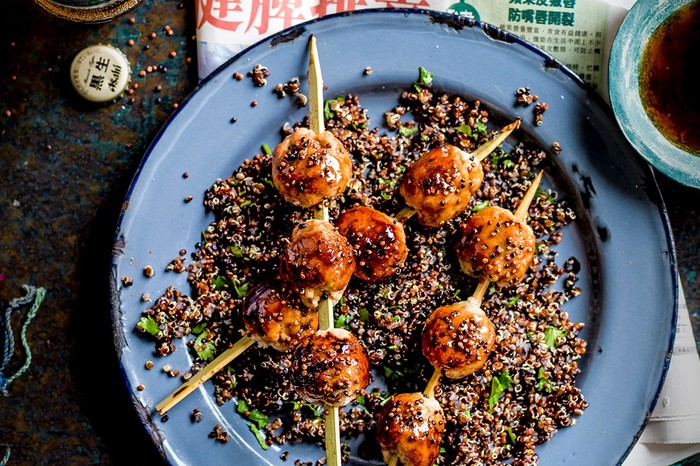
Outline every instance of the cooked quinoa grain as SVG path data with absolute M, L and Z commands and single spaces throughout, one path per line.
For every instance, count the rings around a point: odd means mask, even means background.
M 537 465 L 536 446 L 550 439 L 560 428 L 572 425 L 588 404 L 574 382 L 587 344 L 578 336 L 584 325 L 570 320 L 564 305 L 582 292 L 577 285 L 578 259 L 557 257 L 556 247 L 562 238 L 562 228 L 575 220 L 575 212 L 553 190 L 540 189 L 530 208 L 529 224 L 537 237 L 535 259 L 524 279 L 512 288 L 492 285 L 481 306 L 494 324 L 496 337 L 491 355 L 481 369 L 459 381 L 443 378 L 435 394 L 444 412 L 446 426 L 438 465 L 496 464 Z M 548 152 L 528 142 L 519 142 L 512 149 L 499 148 L 483 161 L 484 182 L 474 194 L 468 210 L 438 228 L 426 229 L 413 219 L 404 224 L 409 257 L 390 280 L 367 282 L 353 279 L 335 309 L 336 326 L 349 330 L 365 344 L 376 385 L 341 412 L 340 430 L 343 438 L 365 435 L 355 454 L 365 458 L 378 458 L 374 416 L 391 394 L 422 391 L 433 370 L 421 352 L 421 334 L 426 320 L 434 309 L 468 298 L 478 283 L 461 272 L 454 250 L 460 228 L 475 206 L 485 204 L 515 210 L 536 172 L 546 167 Z M 157 323 L 156 353 L 164 356 L 175 350 L 172 339 L 184 337 L 196 361 L 187 374 L 195 373 L 240 338 L 242 327 L 240 312 L 249 289 L 276 278 L 282 252 L 294 227 L 309 216 L 308 210 L 292 206 L 281 198 L 271 181 L 271 155 L 258 154 L 243 162 L 229 178 L 216 180 L 204 194 L 204 205 L 216 219 L 206 228 L 186 267 L 192 297 L 170 287 L 143 315 Z M 343 211 L 362 204 L 391 215 L 405 207 L 397 189 L 407 168 L 426 150 L 448 143 L 470 152 L 493 136 L 503 122 L 492 122 L 489 110 L 479 102 L 452 95 L 434 94 L 428 86 L 402 92 L 398 105 L 383 115 L 391 133 L 384 134 L 371 124 L 357 96 L 347 95 L 326 102 L 327 128 L 346 146 L 353 160 L 353 177 L 343 195 L 327 202 L 333 222 Z M 323 441 L 323 409 L 303 401 L 291 386 L 291 354 L 253 346 L 213 378 L 215 401 L 222 406 L 234 397 L 270 418 L 261 432 L 267 445 Z M 537 100 L 526 87 L 517 91 L 518 104 L 528 105 Z M 225 442 L 229 436 L 217 425 L 209 436 Z M 491 388 L 497 381 L 504 389 L 494 397 Z M 287 134 L 306 122 L 283 128 Z M 349 446 L 343 445 L 344 462 L 348 460 Z M 282 454 L 285 461 L 293 451 Z

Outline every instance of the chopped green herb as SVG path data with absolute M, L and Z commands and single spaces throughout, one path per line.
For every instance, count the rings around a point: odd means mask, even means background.
M 200 323 L 191 329 L 191 332 L 196 335 L 199 335 L 207 326 L 207 322 L 202 322 Z
M 365 323 L 369 321 L 369 311 L 365 308 L 361 308 L 359 311 L 360 322 L 365 322 Z
M 237 407 L 236 411 L 240 414 L 244 414 L 249 411 L 249 407 L 245 400 L 240 399 L 239 401 L 238 399 Z
M 366 405 L 366 397 L 363 395 L 361 395 L 357 397 L 356 400 L 359 405 L 364 406 Z
M 267 450 L 269 447 L 266 442 L 264 436 L 259 428 L 254 424 L 253 423 L 249 423 L 249 428 L 256 438 L 256 439 L 263 450 Z
M 460 288 L 459 290 L 458 288 L 453 295 L 454 298 L 457 299 L 458 299 L 461 292 Z
M 241 248 L 236 245 L 230 245 L 228 249 L 235 257 L 242 258 L 244 255 L 243 250 L 242 252 Z
M 246 206 L 252 205 L 252 200 L 248 199 L 249 200 L 246 200 L 240 204 L 240 207 L 243 208 L 248 207 Z
M 538 188 L 535 193 L 535 197 L 539 197 L 544 194 L 545 198 L 548 202 L 553 203 L 555 200 L 551 193 L 551 192 L 546 191 L 541 188 Z
M 386 366 L 384 368 L 384 374 L 386 378 L 390 378 L 395 377 L 395 372 L 390 368 Z
M 566 332 L 556 327 L 548 326 L 545 330 L 544 336 L 545 344 L 550 348 L 555 347 L 558 338 L 565 336 Z
M 398 348 L 398 346 L 396 345 L 391 345 L 387 347 L 387 349 L 392 350 L 397 350 Z
M 337 328 L 343 328 L 350 331 L 350 327 L 347 322 L 348 318 L 348 316 L 344 314 L 342 314 L 335 320 L 334 325 Z
M 434 76 L 434 74 L 421 66 L 419 69 L 419 79 L 413 83 L 414 88 L 417 92 L 424 88 L 429 87 L 432 83 Z
M 509 158 L 511 154 L 499 148 L 500 149 L 495 149 L 490 157 L 490 162 L 494 167 L 498 168 L 499 163 L 505 168 L 511 168 L 514 164 Z
M 218 275 L 212 280 L 212 284 L 216 290 L 221 290 L 225 287 L 231 283 L 231 282 L 228 278 L 224 276 Z
M 391 194 L 384 191 L 381 191 L 380 194 L 383 199 L 387 200 L 391 200 L 392 196 Z
M 512 306 L 516 304 L 519 300 L 519 297 L 517 296 L 515 296 L 511 298 L 507 303 L 508 306 Z
M 418 130 L 418 128 L 414 126 L 415 127 L 410 127 L 401 126 L 398 130 L 399 134 L 407 138 L 409 138 L 413 136 Z
M 137 327 L 143 331 L 148 333 L 151 335 L 157 335 L 160 331 L 159 327 L 155 320 L 150 316 L 141 317 Z
M 507 389 L 511 384 L 513 380 L 508 371 L 506 370 L 499 375 L 492 378 L 491 392 L 488 400 L 489 406 L 489 414 L 499 399 L 503 391 Z
M 269 155 L 272 153 L 269 147 L 266 143 L 263 143 L 261 147 L 264 154 Z
M 326 120 L 334 118 L 336 115 L 334 111 L 332 110 L 331 105 L 333 101 L 344 102 L 345 102 L 345 97 L 341 96 L 339 96 L 334 99 L 329 99 L 324 102 L 324 117 Z
M 212 359 L 214 356 L 215 347 L 214 343 L 210 340 L 206 339 L 208 332 L 204 332 L 199 335 L 195 341 L 193 346 L 199 358 L 205 361 Z
M 488 199 L 474 205 L 472 209 L 475 212 L 477 212 L 484 209 L 485 208 L 489 205 L 490 201 Z
M 257 409 L 249 411 L 248 419 L 252 422 L 256 424 L 258 428 L 263 429 L 269 424 L 269 417 Z
M 241 298 L 246 297 L 249 291 L 249 285 L 248 283 L 244 283 L 239 286 L 234 282 L 232 282 L 233 287 L 237 297 Z
M 473 133 L 471 126 L 465 124 L 454 128 L 455 130 L 459 132 L 467 135 L 468 137 L 472 137 Z
M 272 180 L 265 178 L 263 180 L 262 178 L 262 183 L 263 183 L 273 189 L 276 189 L 276 187 L 273 182 Z
M 515 445 L 517 440 L 516 436 L 510 427 L 506 427 L 505 429 L 507 433 L 509 441 L 511 442 L 511 444 Z
M 478 121 L 476 125 L 476 129 L 479 134 L 484 137 L 488 137 L 488 131 L 486 126 L 483 122 L 479 121 Z
M 537 375 L 538 379 L 537 390 L 543 390 L 543 389 L 549 393 L 553 390 L 553 388 L 550 380 L 544 376 L 545 370 L 544 372 L 544 368 L 540 368 Z

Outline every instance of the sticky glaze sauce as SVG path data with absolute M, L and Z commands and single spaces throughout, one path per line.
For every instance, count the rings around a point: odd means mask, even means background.
M 700 157 L 700 1 L 695 1 L 684 6 L 663 22 L 653 33 L 643 52 L 640 68 L 639 86 L 642 103 L 649 117 L 662 134 L 675 145 Z

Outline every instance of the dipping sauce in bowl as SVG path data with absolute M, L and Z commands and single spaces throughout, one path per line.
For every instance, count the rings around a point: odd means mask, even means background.
M 700 2 L 694 2 L 683 6 L 669 17 L 654 31 L 644 49 L 641 60 L 639 79 L 640 94 L 645 111 L 654 124 L 665 137 L 675 145 L 700 157 Z
M 612 108 L 623 134 L 640 155 L 658 171 L 680 183 L 700 190 L 700 0 L 636 0 L 619 27 L 611 47 L 609 65 L 609 95 Z

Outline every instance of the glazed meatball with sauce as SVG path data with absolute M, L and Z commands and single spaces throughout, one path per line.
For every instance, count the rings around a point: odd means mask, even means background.
M 340 234 L 332 224 L 326 221 L 318 220 L 308 220 L 297 226 L 293 231 L 290 243 L 282 253 L 280 273 L 281 278 L 295 290 L 305 305 L 314 309 L 318 307 L 320 299 L 327 295 L 332 300 L 339 300 L 353 275 L 356 264 L 354 250 L 346 238 Z
M 364 281 L 376 281 L 385 279 L 393 275 L 404 263 L 408 254 L 406 243 L 406 238 L 403 225 L 397 220 L 373 208 L 364 206 L 357 206 L 346 211 L 338 218 L 337 227 L 341 235 L 346 237 L 355 250 L 357 261 L 355 272 L 355 276 Z
M 478 370 L 484 365 L 495 344 L 495 330 L 493 324 L 474 298 L 470 298 L 464 301 L 441 307 L 435 310 L 428 319 L 422 335 L 422 347 L 423 353 L 430 363 L 447 377 L 453 379 L 459 379 L 465 377 Z
M 535 236 L 529 225 L 518 220 L 509 210 L 493 206 L 488 206 L 472 215 L 460 228 L 462 237 L 455 247 L 462 271 L 475 278 L 485 278 L 502 286 L 513 285 L 520 282 L 533 262 L 536 246 Z
M 340 141 L 328 131 L 318 133 L 305 128 L 300 128 L 286 138 L 273 150 L 272 165 L 272 176 L 274 185 L 284 199 L 295 205 L 303 207 L 311 207 L 320 203 L 326 198 L 333 198 L 343 193 L 352 174 L 352 164 L 348 152 Z
M 416 210 L 419 222 L 426 227 L 438 227 L 466 210 L 470 202 L 472 194 L 478 190 L 483 180 L 484 174 L 480 163 L 475 160 L 473 156 L 452 145 L 443 145 L 424 154 L 408 168 L 400 187 L 400 193 L 404 197 L 406 204 Z
M 376 427 L 377 437 L 385 462 L 389 463 L 392 456 L 396 455 L 403 466 L 432 466 L 439 455 L 440 443 L 445 430 L 445 418 L 441 407 L 435 399 L 428 398 L 420 393 L 403 393 L 392 396 L 384 405 L 377 415 L 377 423 Z
M 244 325 L 249 335 L 263 346 L 271 346 L 277 350 L 283 352 L 295 348 L 302 339 L 313 334 L 318 328 L 318 313 L 304 305 L 300 300 L 288 287 L 281 283 L 267 283 L 257 287 L 248 296 L 241 314 Z
M 336 328 L 319 331 L 313 336 L 304 340 L 295 350 L 293 354 L 292 371 L 292 383 L 302 398 L 311 403 L 329 406 L 345 406 L 364 393 L 369 383 L 369 360 L 365 349 L 361 342 L 352 334 L 345 329 Z

